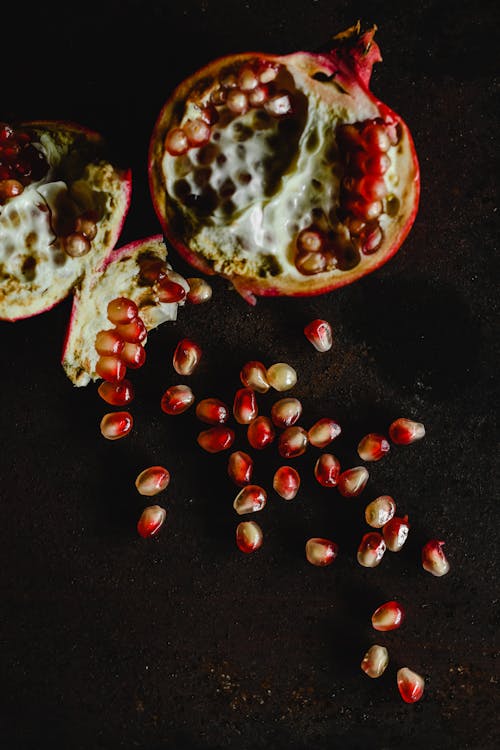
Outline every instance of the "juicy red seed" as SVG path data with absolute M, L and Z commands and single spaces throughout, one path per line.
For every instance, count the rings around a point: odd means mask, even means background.
M 233 444 L 235 435 L 233 430 L 221 425 L 217 425 L 205 431 L 200 432 L 197 439 L 198 444 L 206 451 L 210 453 L 217 453 L 229 449 Z
M 9 141 L 14 135 L 14 131 L 13 127 L 8 124 L 4 122 L 0 122 L 0 146 L 8 145 Z
M 236 485 L 241 487 L 250 483 L 253 472 L 253 460 L 248 454 L 242 451 L 235 451 L 229 455 L 227 470 L 229 477 Z
M 126 365 L 116 356 L 100 356 L 95 366 L 96 373 L 104 380 L 112 383 L 116 383 L 123 380 L 126 374 Z
M 134 343 L 138 344 L 143 343 L 147 340 L 147 330 L 145 325 L 141 318 L 139 317 L 126 324 L 121 324 L 116 326 L 117 333 L 128 343 Z
M 196 409 L 196 415 L 199 420 L 208 424 L 216 425 L 217 424 L 223 424 L 227 422 L 229 418 L 229 410 L 225 403 L 216 398 L 207 398 L 198 402 Z
M 264 448 L 274 441 L 275 435 L 275 430 L 269 418 L 265 416 L 259 416 L 248 425 L 247 436 L 248 441 L 253 448 L 259 450 Z
M 324 238 L 321 232 L 311 229 L 304 229 L 298 234 L 296 241 L 296 245 L 299 252 L 306 253 L 316 253 L 321 251 L 324 246 Z
M 213 125 L 218 121 L 219 117 L 218 113 L 216 109 L 212 104 L 209 104 L 203 108 L 200 112 L 200 116 L 203 121 L 209 125 Z
M 387 667 L 389 659 L 387 648 L 376 644 L 374 644 L 366 653 L 361 663 L 361 668 L 370 678 L 377 678 L 381 676 Z
M 387 172 L 391 165 L 391 158 L 385 153 L 381 153 L 377 154 L 374 154 L 365 160 L 365 166 L 366 172 L 375 176 L 382 176 Z
M 342 496 L 347 497 L 356 497 L 360 495 L 364 489 L 369 479 L 369 473 L 365 467 L 354 467 L 341 473 L 338 480 L 338 489 Z
M 130 432 L 133 426 L 133 419 L 131 414 L 125 410 L 121 412 L 114 412 L 106 414 L 102 419 L 100 425 L 101 434 L 108 440 L 116 440 L 127 436 Z
M 407 445 L 421 439 L 425 436 L 425 428 L 423 424 L 406 418 L 399 418 L 392 423 L 389 428 L 389 436 L 393 443 L 400 445 Z
M 255 108 L 263 106 L 267 100 L 269 96 L 269 91 L 267 86 L 263 85 L 259 85 L 248 93 L 248 99 L 250 106 Z
M 187 278 L 187 282 L 189 286 L 189 291 L 186 298 L 189 303 L 194 304 L 201 304 L 211 299 L 212 295 L 212 287 L 203 279 L 195 277 Z
M 166 389 L 161 399 L 161 408 L 163 412 L 169 415 L 176 415 L 184 412 L 194 403 L 195 397 L 190 387 L 186 385 L 175 385 Z
M 119 336 L 115 330 L 111 329 L 103 330 L 97 333 L 95 341 L 95 348 L 98 354 L 104 356 L 109 356 L 118 354 L 123 350 L 125 343 L 123 339 Z
M 328 539 L 322 538 L 310 538 L 306 543 L 306 557 L 309 563 L 316 566 L 326 566 L 331 564 L 336 559 L 338 552 L 338 545 L 334 542 Z
M 331 327 L 327 320 L 315 319 L 306 325 L 304 329 L 304 333 L 307 339 L 314 347 L 318 352 L 325 352 L 331 349 L 333 341 Z
M 134 397 L 134 392 L 133 387 L 130 381 L 126 379 L 118 383 L 115 383 L 104 381 L 98 386 L 98 393 L 102 399 L 111 405 L 116 406 L 122 406 L 131 402 Z
M 363 142 L 367 149 L 370 153 L 387 152 L 391 146 L 391 142 L 384 125 L 377 123 L 368 123 L 362 131 L 362 136 Z
M 267 113 L 274 117 L 283 117 L 292 114 L 293 110 L 292 102 L 289 93 L 285 91 L 280 91 L 272 96 L 264 103 L 264 107 Z
M 184 132 L 188 140 L 190 146 L 198 147 L 208 143 L 211 135 L 211 130 L 209 125 L 201 118 L 195 118 L 197 119 L 187 121 L 183 127 Z
M 324 253 L 320 252 L 300 252 L 295 259 L 295 264 L 300 273 L 307 276 L 325 272 L 327 265 L 327 259 Z
M 448 573 L 450 568 L 449 563 L 442 549 L 444 542 L 436 539 L 432 539 L 426 543 L 422 549 L 422 563 L 424 570 L 425 570 L 435 576 L 440 577 Z
M 185 154 L 189 148 L 189 142 L 187 136 L 182 128 L 172 128 L 167 134 L 164 143 L 165 150 L 172 156 L 177 156 Z
M 400 551 L 406 541 L 409 531 L 408 516 L 402 517 L 394 517 L 385 524 L 382 531 L 385 543 L 388 549 L 393 552 L 397 552 Z
M 74 258 L 82 257 L 90 252 L 91 246 L 90 240 L 83 233 L 77 232 L 73 232 L 64 237 L 63 242 L 63 248 L 67 255 Z
M 397 685 L 402 698 L 407 703 L 414 703 L 420 700 L 424 691 L 424 680 L 421 676 L 407 668 L 400 668 L 397 673 Z
M 116 325 L 125 324 L 132 322 L 138 317 L 139 313 L 137 305 L 133 300 L 123 297 L 119 297 L 110 301 L 107 306 L 107 316 L 110 321 Z
M 145 508 L 141 515 L 137 525 L 137 530 L 140 536 L 144 538 L 150 537 L 156 534 L 164 523 L 166 516 L 166 510 L 158 505 L 154 505 Z
M 294 368 L 287 364 L 279 362 L 272 365 L 267 369 L 267 379 L 271 387 L 280 392 L 291 389 L 297 383 L 297 374 Z
M 126 366 L 133 369 L 138 369 L 144 365 L 146 358 L 146 352 L 144 348 L 141 344 L 131 343 L 126 342 L 119 356 Z
M 239 549 L 245 553 L 252 553 L 261 547 L 263 542 L 263 534 L 259 525 L 253 521 L 244 521 L 239 523 L 236 529 L 236 542 Z
M 390 449 L 390 443 L 384 435 L 373 433 L 368 434 L 359 442 L 357 450 L 361 459 L 368 462 L 380 460 Z
M 184 338 L 178 342 L 173 357 L 173 366 L 176 372 L 181 375 L 191 375 L 198 366 L 202 355 L 202 350 L 195 342 L 188 338 Z
M 243 367 L 240 373 L 240 377 L 242 384 L 246 387 L 251 388 L 259 393 L 266 393 L 270 387 L 267 377 L 267 370 L 261 362 L 257 361 L 248 361 Z
M 258 413 L 258 409 L 255 394 L 253 390 L 249 388 L 242 388 L 237 390 L 234 398 L 233 407 L 233 414 L 236 420 L 240 424 L 248 424 L 256 418 Z
M 383 208 L 381 201 L 367 201 L 360 199 L 349 199 L 344 206 L 346 211 L 356 217 L 368 221 L 376 220 L 382 212 Z
M 363 232 L 360 237 L 361 245 L 361 250 L 366 256 L 378 250 L 382 242 L 383 237 L 383 233 L 378 223 L 376 226 Z
M 261 83 L 269 83 L 275 80 L 279 72 L 279 67 L 272 63 L 263 61 L 260 65 L 258 71 L 258 78 Z
M 399 603 L 393 600 L 378 607 L 374 612 L 371 619 L 373 628 L 378 631 L 387 632 L 399 628 L 403 622 L 405 614 L 403 609 Z
M 141 281 L 147 283 L 149 286 L 159 282 L 167 277 L 167 267 L 165 262 L 159 259 L 142 259 L 140 262 L 140 273 Z
M 226 100 L 226 105 L 229 110 L 234 114 L 244 114 L 248 109 L 248 98 L 246 93 L 236 88 L 234 88 L 227 93 Z
M 279 428 L 287 428 L 295 424 L 299 419 L 302 413 L 302 404 L 298 399 L 291 397 L 287 398 L 281 399 L 273 404 L 271 410 L 271 419 L 275 426 Z
M 248 92 L 256 88 L 259 82 L 259 79 L 256 73 L 251 68 L 247 67 L 243 67 L 240 71 L 238 77 L 238 85 L 241 90 Z
M 251 484 L 242 488 L 234 500 L 233 506 L 237 513 L 240 515 L 259 511 L 263 509 L 267 501 L 267 493 L 261 486 Z
M 281 456 L 285 458 L 295 458 L 305 453 L 308 443 L 307 433 L 302 427 L 294 425 L 284 430 L 284 431 L 280 436 L 278 446 L 278 451 Z
M 24 189 L 22 183 L 14 179 L 6 179 L 0 181 L 0 204 L 22 193 Z
M 340 462 L 334 455 L 326 453 L 320 456 L 315 464 L 314 475 L 319 484 L 328 488 L 336 486 L 340 472 Z
M 362 197 L 369 201 L 374 201 L 383 200 L 387 195 L 388 191 L 385 182 L 382 178 L 371 175 L 365 175 L 359 182 L 358 190 Z
M 273 488 L 284 500 L 291 500 L 296 496 L 300 486 L 300 475 L 295 468 L 288 466 L 281 466 L 276 471 L 273 478 Z
M 90 241 L 94 239 L 97 233 L 97 215 L 92 212 L 87 212 L 76 218 L 74 230 L 81 233 L 89 239 Z
M 139 473 L 135 481 L 135 485 L 139 493 L 144 496 L 153 496 L 166 489 L 170 481 L 170 474 L 168 470 L 161 466 L 151 466 Z
M 381 528 L 393 518 L 396 510 L 396 504 L 392 497 L 385 495 L 377 498 L 366 506 L 365 513 L 365 519 L 368 525 L 374 528 Z
M 186 297 L 186 290 L 181 285 L 176 283 L 165 277 L 158 282 L 158 298 L 161 303 L 173 303 L 183 301 Z
M 386 545 L 381 534 L 377 532 L 370 532 L 364 535 L 358 548 L 357 559 L 360 565 L 371 568 L 376 567 L 381 561 L 386 549 Z
M 341 428 L 339 424 L 332 419 L 328 418 L 322 418 L 315 423 L 308 431 L 308 437 L 310 444 L 315 447 L 323 449 L 341 434 Z

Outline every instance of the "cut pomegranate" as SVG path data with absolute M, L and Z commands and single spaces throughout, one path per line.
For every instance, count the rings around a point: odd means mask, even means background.
M 161 399 L 161 408 L 164 413 L 171 415 L 176 415 L 184 412 L 194 403 L 195 397 L 190 387 L 186 385 L 176 385 L 174 386 L 170 386 L 164 393 Z
M 322 486 L 327 488 L 334 487 L 337 485 L 340 472 L 340 462 L 334 455 L 325 453 L 320 456 L 315 464 L 314 475 L 317 480 Z
M 259 450 L 263 449 L 273 442 L 275 437 L 275 431 L 270 419 L 265 416 L 259 416 L 249 424 L 247 432 L 247 438 L 250 445 L 255 449 Z
M 258 409 L 254 391 L 249 388 L 242 388 L 237 390 L 234 398 L 233 407 L 233 414 L 236 420 L 240 424 L 248 424 L 256 418 L 258 413 Z
M 295 458 L 305 453 L 308 445 L 308 441 L 307 432 L 300 426 L 294 425 L 284 430 L 279 437 L 278 450 L 279 454 L 285 458 Z
M 130 380 L 125 379 L 118 383 L 114 383 L 103 381 L 98 388 L 98 393 L 102 399 L 111 405 L 116 406 L 123 406 L 128 404 L 134 399 L 134 390 Z
M 326 566 L 331 564 L 336 559 L 338 552 L 338 545 L 334 542 L 328 539 L 322 538 L 310 538 L 306 543 L 306 557 L 309 563 L 316 566 Z
M 212 296 L 212 288 L 208 282 L 201 278 L 195 277 L 190 277 L 186 279 L 189 286 L 189 291 L 187 294 L 187 301 L 192 304 L 201 304 L 210 300 Z
M 393 443 L 400 445 L 407 445 L 421 439 L 425 436 L 425 428 L 423 424 L 404 418 L 399 418 L 392 423 L 389 428 L 389 434 Z
M 397 675 L 397 685 L 402 698 L 407 703 L 415 703 L 421 699 L 424 691 L 424 679 L 419 675 L 406 667 L 398 670 Z
M 248 454 L 242 451 L 235 451 L 229 456 L 227 469 L 229 477 L 236 485 L 241 487 L 250 483 L 252 478 L 253 470 L 253 460 Z
M 245 387 L 248 387 L 259 393 L 266 393 L 270 387 L 267 377 L 267 370 L 261 362 L 257 361 L 248 361 L 243 367 L 240 373 L 240 377 L 241 381 Z
M 161 466 L 151 466 L 139 473 L 135 481 L 135 485 L 139 493 L 144 496 L 153 496 L 163 491 L 168 485 L 170 481 L 170 474 L 168 470 Z
M 396 504 L 392 497 L 385 495 L 377 498 L 366 506 L 365 513 L 365 518 L 368 525 L 374 528 L 381 528 L 393 518 L 396 510 Z
M 389 601 L 378 607 L 374 612 L 371 619 L 373 628 L 376 630 L 384 632 L 393 630 L 398 628 L 402 625 L 404 618 L 404 610 L 398 602 L 394 601 Z
M 229 449 L 233 444 L 235 435 L 233 430 L 221 425 L 217 425 L 205 431 L 200 432 L 197 439 L 198 444 L 206 451 L 210 453 L 217 453 Z
M 370 461 L 378 461 L 389 452 L 390 448 L 389 442 L 385 436 L 374 433 L 370 433 L 363 438 L 358 445 L 358 454 L 362 460 L 369 462 Z
M 261 547 L 263 542 L 263 534 L 259 525 L 253 521 L 244 521 L 239 523 L 236 529 L 236 542 L 239 549 L 245 553 L 252 553 Z
M 285 398 L 273 403 L 271 410 L 271 418 L 275 426 L 279 428 L 286 428 L 296 424 L 302 413 L 302 406 L 300 401 L 295 398 Z
M 266 504 L 267 500 L 267 493 L 261 486 L 249 484 L 245 486 L 237 495 L 234 501 L 233 506 L 236 511 L 239 515 L 256 512 L 262 510 Z
M 144 538 L 148 538 L 156 534 L 163 524 L 166 518 L 166 510 L 158 505 L 154 505 L 145 508 L 141 515 L 137 525 L 137 530 L 140 536 Z
M 315 319 L 306 325 L 304 329 L 304 333 L 307 339 L 314 347 L 318 351 L 323 353 L 330 350 L 333 344 L 332 330 L 328 321 L 320 319 Z
M 222 401 L 216 398 L 207 398 L 200 401 L 196 406 L 196 415 L 199 420 L 208 424 L 225 424 L 229 418 L 229 409 Z
M 187 338 L 184 338 L 178 342 L 173 357 L 173 366 L 176 372 L 181 375 L 187 376 L 192 374 L 198 366 L 201 358 L 202 352 L 197 343 Z
M 291 500 L 296 496 L 300 486 L 300 475 L 295 468 L 288 466 L 281 466 L 276 471 L 273 478 L 273 487 L 277 494 L 285 500 Z
M 290 390 L 297 383 L 297 374 L 294 368 L 285 363 L 276 363 L 267 369 L 267 379 L 271 387 L 280 392 Z
M 310 444 L 315 447 L 323 449 L 341 434 L 341 428 L 339 424 L 332 419 L 328 418 L 322 418 L 315 423 L 308 431 L 308 437 Z
M 396 552 L 400 551 L 405 543 L 408 536 L 409 530 L 408 516 L 407 515 L 403 517 L 394 517 L 387 522 L 383 527 L 382 532 L 388 550 Z
M 357 497 L 362 493 L 369 479 L 369 473 L 365 467 L 354 467 L 341 473 L 338 479 L 337 487 L 341 495 L 345 497 Z
M 371 568 L 376 567 L 381 561 L 386 549 L 386 544 L 381 534 L 377 532 L 371 532 L 364 535 L 358 548 L 357 559 L 360 565 Z
M 133 419 L 131 414 L 125 410 L 121 412 L 114 412 L 106 414 L 102 419 L 100 425 L 101 434 L 108 440 L 116 440 L 127 436 L 130 432 L 133 426 Z
M 448 573 L 450 568 L 449 563 L 442 549 L 445 543 L 436 539 L 432 539 L 425 544 L 422 550 L 422 563 L 424 570 L 425 570 L 435 576 L 440 577 Z
M 377 678 L 381 676 L 387 668 L 389 660 L 387 648 L 379 645 L 375 644 L 367 651 L 361 663 L 361 668 L 370 678 Z

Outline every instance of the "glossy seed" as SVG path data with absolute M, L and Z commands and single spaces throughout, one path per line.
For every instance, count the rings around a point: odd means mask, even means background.
M 229 455 L 227 470 L 228 475 L 235 485 L 242 487 L 250 483 L 252 478 L 254 464 L 252 458 L 246 453 L 242 451 L 235 451 Z
M 241 388 L 236 391 L 233 404 L 233 414 L 236 421 L 240 424 L 248 424 L 256 418 L 258 413 L 258 407 L 254 391 L 249 388 Z
M 239 89 L 235 88 L 227 92 L 226 101 L 226 106 L 233 114 L 240 115 L 245 113 L 248 109 L 249 104 L 247 94 Z
M 323 250 L 325 242 L 325 239 L 322 233 L 314 229 L 306 228 L 299 233 L 296 240 L 296 246 L 299 253 L 317 253 Z
M 341 473 L 338 480 L 338 489 L 341 495 L 345 497 L 356 497 L 360 495 L 364 489 L 369 479 L 369 471 L 364 467 L 354 467 Z
M 134 392 L 132 384 L 129 380 L 125 379 L 118 383 L 115 383 L 104 381 L 98 386 L 98 394 L 102 399 L 111 405 L 116 406 L 122 406 L 131 402 L 134 397 Z
M 341 427 L 335 420 L 328 418 L 321 418 L 308 430 L 308 437 L 310 444 L 315 447 L 323 449 L 341 434 Z
M 408 536 L 409 530 L 408 516 L 407 515 L 403 517 L 394 517 L 387 522 L 383 527 L 382 532 L 388 550 L 396 552 L 400 551 L 405 543 Z
M 406 418 L 399 418 L 392 423 L 389 428 L 389 436 L 393 443 L 400 445 L 408 445 L 418 440 L 422 439 L 425 435 L 425 428 L 423 424 Z
M 323 353 L 331 349 L 333 342 L 332 330 L 328 321 L 320 319 L 313 320 L 304 327 L 304 333 L 307 339 L 313 346 L 316 350 Z
M 159 530 L 165 521 L 166 515 L 166 510 L 157 504 L 144 509 L 137 524 L 137 530 L 140 536 L 144 538 L 148 538 L 154 536 Z
M 131 414 L 125 410 L 121 412 L 114 412 L 106 414 L 102 419 L 100 425 L 101 434 L 108 440 L 116 440 L 127 436 L 130 432 L 133 426 L 133 419 Z
M 84 234 L 80 232 L 72 232 L 63 238 L 63 248 L 67 255 L 73 258 L 79 258 L 84 256 L 90 252 L 91 248 L 91 243 L 88 237 Z
M 276 363 L 267 369 L 267 379 L 271 387 L 280 392 L 293 388 L 297 381 L 297 374 L 294 368 L 285 363 Z
M 279 437 L 278 450 L 279 454 L 285 458 L 292 458 L 300 456 L 306 451 L 308 444 L 307 432 L 300 426 L 294 425 L 284 430 Z
M 239 523 L 236 529 L 236 542 L 239 549 L 245 553 L 252 553 L 261 547 L 263 542 L 263 534 L 260 526 L 255 521 L 244 521 Z
M 270 387 L 267 377 L 267 370 L 261 362 L 257 361 L 248 361 L 243 367 L 240 373 L 240 378 L 243 385 L 250 388 L 259 393 L 266 393 Z
M 191 277 L 186 280 L 189 286 L 189 290 L 186 298 L 189 303 L 194 304 L 201 304 L 210 300 L 212 296 L 212 288 L 210 284 L 202 278 L 195 277 Z
M 396 601 L 392 600 L 380 605 L 374 612 L 371 619 L 373 628 L 378 631 L 384 632 L 398 629 L 402 624 L 405 616 L 404 611 L 400 604 Z
M 181 375 L 188 376 L 192 374 L 198 366 L 202 355 L 202 351 L 198 344 L 190 339 L 184 338 L 178 342 L 173 357 L 173 366 L 176 372 Z
M 386 437 L 383 435 L 375 433 L 370 433 L 363 437 L 357 446 L 358 454 L 362 460 L 369 462 L 379 460 L 390 451 L 390 444 Z
M 107 329 L 98 332 L 95 339 L 95 349 L 99 355 L 106 356 L 118 355 L 124 347 L 125 343 L 115 330 L 111 329 Z
M 298 271 L 304 275 L 309 276 L 315 275 L 324 272 L 327 268 L 327 258 L 323 252 L 299 252 L 295 259 L 295 264 Z
M 135 481 L 135 485 L 139 493 L 144 496 L 153 496 L 166 489 L 170 481 L 170 474 L 168 470 L 161 466 L 152 466 L 143 470 L 137 477 Z
M 396 504 L 393 498 L 387 495 L 383 495 L 378 497 L 366 506 L 365 511 L 365 519 L 368 525 L 374 528 L 381 528 L 393 518 L 396 510 Z
M 397 675 L 397 685 L 402 698 L 405 702 L 410 704 L 419 701 L 422 697 L 424 690 L 425 683 L 422 677 L 408 668 L 405 667 L 398 670 Z
M 261 486 L 249 484 L 243 487 L 234 500 L 233 507 L 239 515 L 256 512 L 262 510 L 266 504 L 267 500 L 267 493 Z
M 267 416 L 259 416 L 249 424 L 247 432 L 247 438 L 250 445 L 255 449 L 259 450 L 263 449 L 274 441 L 275 435 L 275 431 L 271 421 Z
M 298 399 L 291 397 L 281 399 L 273 404 L 271 408 L 271 418 L 274 425 L 279 428 L 286 428 L 295 424 L 299 419 L 302 413 L 302 407 L 301 403 Z
M 161 399 L 161 408 L 163 412 L 169 415 L 177 415 L 184 412 L 194 403 L 195 397 L 190 387 L 186 385 L 174 385 L 166 389 Z
M 183 130 L 187 138 L 189 145 L 193 147 L 199 147 L 209 142 L 211 134 L 211 127 L 201 118 L 196 118 L 186 122 L 183 127 Z
M 126 374 L 126 365 L 116 356 L 100 356 L 97 361 L 95 367 L 96 373 L 104 380 L 112 383 L 116 383 L 123 380 Z
M 207 398 L 198 402 L 196 406 L 196 415 L 199 420 L 208 424 L 225 424 L 229 418 L 229 410 L 225 403 L 216 398 Z
M 318 459 L 314 468 L 314 476 L 320 485 L 327 488 L 335 487 L 337 484 L 340 471 L 340 462 L 333 454 L 323 453 Z
M 189 148 L 189 142 L 187 137 L 182 128 L 172 128 L 167 134 L 164 143 L 165 150 L 172 156 L 177 156 L 185 154 Z
M 183 286 L 167 277 L 164 277 L 157 282 L 158 284 L 157 290 L 158 300 L 162 303 L 167 304 L 180 302 L 186 298 L 186 291 Z
M 389 660 L 387 648 L 376 644 L 373 644 L 366 653 L 361 663 L 361 668 L 370 678 L 378 678 L 383 674 L 388 665 Z
M 233 430 L 222 425 L 217 425 L 199 433 L 197 440 L 198 444 L 206 451 L 210 453 L 217 453 L 229 449 L 233 444 L 235 435 Z
M 381 534 L 377 532 L 370 532 L 364 535 L 358 548 L 357 559 L 361 566 L 371 568 L 376 567 L 381 561 L 386 549 L 386 545 Z
M 306 558 L 311 565 L 320 566 L 326 566 L 331 564 L 336 559 L 338 552 L 338 545 L 334 542 L 328 539 L 322 538 L 310 538 L 306 543 Z
M 281 466 L 276 471 L 273 478 L 273 487 L 277 494 L 285 500 L 291 500 L 296 496 L 300 486 L 300 476 L 296 469 L 289 466 Z
M 435 576 L 440 577 L 448 573 L 450 568 L 449 563 L 442 549 L 445 543 L 436 539 L 432 539 L 426 543 L 422 549 L 422 563 L 424 570 Z
M 146 352 L 144 348 L 141 344 L 131 343 L 125 343 L 125 344 L 119 356 L 122 361 L 128 368 L 137 369 L 144 365 L 146 358 Z
M 139 317 L 126 324 L 117 324 L 116 329 L 117 333 L 123 338 L 125 342 L 138 344 L 145 343 L 147 339 L 147 330 L 145 325 L 141 318 Z
M 134 301 L 124 297 L 118 297 L 110 301 L 107 306 L 107 316 L 110 321 L 116 325 L 126 324 L 137 318 L 139 313 L 137 305 Z
M 290 95 L 285 91 L 281 91 L 272 96 L 264 103 L 264 107 L 267 113 L 274 117 L 283 117 L 291 114 L 293 110 Z

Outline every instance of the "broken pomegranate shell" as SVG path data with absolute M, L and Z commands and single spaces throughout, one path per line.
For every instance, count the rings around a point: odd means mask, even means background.
M 108 159 L 106 144 L 101 135 L 78 124 L 52 121 L 37 121 L 3 126 L 2 132 L 7 134 L 0 144 L 0 159 L 2 170 L 10 179 L 0 179 L 0 319 L 12 321 L 33 316 L 48 310 L 65 298 L 82 278 L 100 266 L 116 244 L 130 203 L 131 187 L 131 171 L 118 168 Z
M 303 51 L 282 56 L 251 52 L 232 55 L 213 61 L 179 85 L 161 110 L 152 133 L 149 150 L 149 176 L 151 196 L 164 233 L 183 258 L 205 274 L 222 274 L 252 304 L 259 295 L 318 295 L 352 282 L 379 267 L 397 252 L 415 220 L 419 197 L 419 168 L 412 137 L 403 120 L 368 90 L 373 64 L 382 59 L 374 38 L 375 28 L 362 33 L 359 24 L 336 36 L 330 52 L 317 54 Z

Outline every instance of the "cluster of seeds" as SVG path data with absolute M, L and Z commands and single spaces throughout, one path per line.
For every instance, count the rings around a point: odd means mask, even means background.
M 22 193 L 26 186 L 45 177 L 48 170 L 48 165 L 43 153 L 36 145 L 30 134 L 24 131 L 16 129 L 7 123 L 0 121 L 0 205 L 12 198 Z

